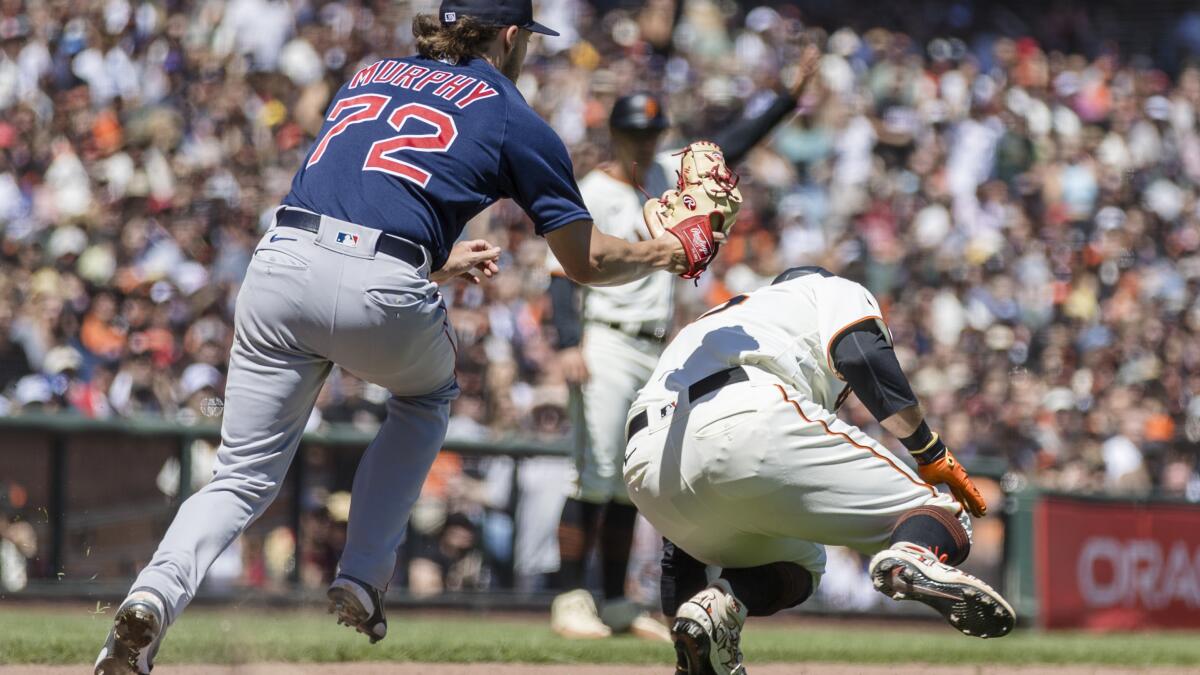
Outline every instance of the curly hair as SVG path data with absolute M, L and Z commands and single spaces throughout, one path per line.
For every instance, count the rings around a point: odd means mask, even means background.
M 470 16 L 461 17 L 453 24 L 443 25 L 437 17 L 429 14 L 420 14 L 413 18 L 412 31 L 415 38 L 417 51 L 424 57 L 459 62 L 482 55 L 501 30 L 499 26 L 489 26 Z

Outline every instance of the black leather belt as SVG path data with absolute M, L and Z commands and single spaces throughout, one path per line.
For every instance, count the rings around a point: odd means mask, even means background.
M 607 327 L 635 338 L 661 343 L 665 342 L 666 338 L 666 333 L 647 330 L 643 330 L 633 333 L 626 330 L 624 325 L 617 322 L 613 322 L 593 320 L 593 322 Z
M 730 384 L 749 381 L 748 375 L 743 367 L 738 366 L 729 369 L 723 370 L 708 376 L 690 385 L 688 389 L 688 402 L 691 403 L 708 394 L 716 391 Z M 633 417 L 629 424 L 627 432 L 627 440 L 648 426 L 648 415 L 646 411 L 642 411 Z
M 385 254 L 408 263 L 416 268 L 420 268 L 425 262 L 425 250 L 418 245 L 382 232 L 377 239 L 376 252 Z M 285 207 L 278 212 L 276 218 L 276 226 L 293 228 L 303 230 L 314 234 L 319 232 L 321 216 L 310 212 Z

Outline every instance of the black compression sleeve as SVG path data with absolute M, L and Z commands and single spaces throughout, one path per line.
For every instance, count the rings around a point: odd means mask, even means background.
M 721 148 L 727 164 L 731 166 L 737 164 L 748 154 L 750 150 L 764 138 L 784 119 L 795 110 L 797 101 L 788 93 L 780 93 L 768 109 L 760 115 L 753 118 L 739 121 L 724 131 L 716 134 L 714 140 Z
M 900 411 L 919 404 L 908 380 L 902 371 L 893 349 L 874 320 L 870 320 L 857 324 L 842 334 L 831 349 L 834 366 L 853 391 L 877 420 L 881 421 Z
M 582 331 L 582 324 L 577 299 L 577 293 L 578 285 L 566 277 L 555 275 L 551 277 L 549 289 L 553 313 L 553 322 L 557 335 L 556 349 L 563 349 L 577 346 L 581 343 Z

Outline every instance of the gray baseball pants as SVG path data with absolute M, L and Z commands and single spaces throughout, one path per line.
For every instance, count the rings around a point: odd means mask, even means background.
M 429 256 L 420 268 L 374 250 L 381 232 L 324 217 L 317 235 L 294 228 L 272 228 L 258 244 L 236 303 L 234 340 L 229 363 L 221 443 L 212 481 L 183 503 L 149 565 L 140 574 L 133 587 L 154 589 L 166 600 L 170 622 L 189 604 L 213 560 L 274 500 L 294 456 L 316 398 L 333 364 L 391 391 L 385 422 L 361 459 L 354 479 L 346 545 L 339 571 L 384 590 L 392 576 L 409 514 L 445 436 L 450 403 L 458 392 L 454 375 L 455 345 L 437 285 L 429 281 Z

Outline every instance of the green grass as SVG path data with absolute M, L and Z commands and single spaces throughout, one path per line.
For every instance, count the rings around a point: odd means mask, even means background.
M 241 663 L 264 661 L 302 661 L 306 662 L 383 661 L 668 664 L 672 659 L 670 647 L 624 637 L 598 642 L 571 642 L 554 637 L 544 621 L 482 616 L 478 618 L 433 618 L 399 614 L 392 617 L 390 637 L 371 647 L 363 636 L 335 625 L 329 616 L 308 611 L 276 612 L 197 609 L 188 613 L 171 631 L 158 662 Z M 1026 628 L 1000 640 L 977 641 L 934 623 L 891 628 L 882 619 L 867 625 L 839 622 L 752 622 L 743 640 L 748 661 L 761 663 L 815 661 L 860 663 L 1021 664 L 1075 664 L 1200 666 L 1200 636 L 1195 633 L 1092 634 L 1076 633 L 1043 633 Z M 0 663 L 74 664 L 92 661 L 107 630 L 111 614 L 10 606 L 0 609 Z

